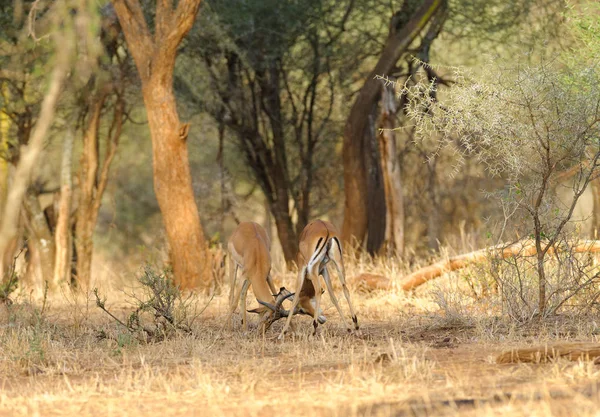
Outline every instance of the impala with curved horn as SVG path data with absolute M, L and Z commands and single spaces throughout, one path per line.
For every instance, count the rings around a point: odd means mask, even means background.
M 260 321 L 259 330 L 266 331 L 276 319 L 287 316 L 288 312 L 280 308 L 283 301 L 293 295 L 283 286 L 277 294 L 270 276 L 271 262 L 269 249 L 270 241 L 263 227 L 253 222 L 241 222 L 234 231 L 229 240 L 228 245 L 230 269 L 230 284 L 229 309 L 226 321 L 223 327 L 231 324 L 231 319 L 239 299 L 241 309 L 243 330 L 247 330 L 246 309 L 246 296 L 250 284 L 255 296 L 261 307 L 249 311 L 260 315 Z M 241 269 L 244 277 L 239 288 L 236 284 L 238 269 Z
M 353 330 L 345 319 L 333 290 L 331 279 L 326 264 L 331 261 L 335 266 L 342 286 L 345 297 L 348 303 L 355 332 L 359 334 L 359 324 L 350 297 L 345 278 L 345 273 L 342 256 L 342 248 L 337 229 L 330 222 L 315 220 L 307 225 L 300 236 L 298 257 L 297 258 L 299 270 L 296 285 L 296 291 L 290 311 L 296 312 L 300 311 L 313 316 L 314 335 L 319 323 L 324 324 L 325 318 L 320 311 L 320 300 L 322 293 L 319 275 L 322 275 L 331 299 L 349 332 Z M 278 338 L 282 339 L 290 326 L 292 316 L 290 313 Z

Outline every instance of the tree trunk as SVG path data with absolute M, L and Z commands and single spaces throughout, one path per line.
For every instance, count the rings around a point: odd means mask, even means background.
M 151 34 L 140 1 L 112 0 L 129 49 L 132 54 L 142 82 L 142 91 L 152 140 L 154 187 L 168 238 L 170 256 L 176 283 L 185 290 L 199 286 L 208 293 L 212 281 L 211 260 L 194 197 L 188 157 L 187 140 L 189 124 L 180 124 L 173 89 L 173 74 L 178 46 L 194 24 L 201 0 L 179 0 L 176 5 L 170 0 L 157 2 L 155 16 L 155 32 Z
M 76 232 L 75 241 L 77 252 L 77 272 L 76 276 L 78 285 L 85 290 L 89 289 L 93 252 L 93 236 L 102 199 L 108 180 L 110 165 L 115 155 L 122 128 L 124 105 L 120 94 L 116 94 L 118 98 L 114 106 L 112 122 L 106 140 L 106 153 L 101 166 L 99 160 L 99 128 L 101 115 L 109 90 L 103 87 L 91 105 L 89 120 L 83 136 L 83 147 L 81 158 L 79 178 L 79 201 L 77 212 Z
M 89 111 L 90 116 L 83 137 L 83 147 L 80 160 L 79 183 L 79 199 L 77 211 L 75 242 L 77 252 L 76 281 L 79 287 L 85 291 L 89 289 L 93 251 L 93 232 L 96 224 L 93 210 L 99 161 L 99 152 L 98 135 L 101 113 L 108 93 L 108 89 L 102 89 L 92 101 Z
M 0 218 L 2 218 L 8 190 L 9 170 L 9 162 L 5 156 L 8 152 L 9 148 L 8 144 L 10 124 L 10 119 L 8 115 L 2 111 L 0 111 Z
M 537 259 L 538 288 L 538 311 L 540 319 L 545 315 L 547 302 L 546 295 L 546 287 L 547 281 L 544 262 L 546 253 L 542 250 L 542 228 L 537 212 L 534 218 L 535 228 L 535 243 Z
M 56 253 L 52 286 L 54 288 L 64 282 L 70 283 L 70 270 L 72 238 L 70 225 L 71 215 L 72 183 L 72 157 L 74 140 L 74 136 L 71 130 L 68 130 L 64 139 L 61 169 L 61 184 L 59 205 L 55 233 L 55 241 Z
M 181 124 L 178 117 L 174 95 L 170 84 L 164 85 L 157 76 L 143 88 L 144 98 L 153 145 L 153 159 L 154 187 L 167 233 L 171 259 L 175 276 L 181 288 L 189 289 L 199 287 L 208 290 L 212 279 L 210 255 L 201 224 L 193 193 L 187 145 L 188 124 Z
M 268 197 L 267 199 L 265 195 L 264 203 L 265 215 L 263 225 L 264 228 L 271 243 L 273 241 L 272 232 L 272 215 L 269 204 Z
M 427 216 L 427 228 L 428 244 L 429 248 L 435 252 L 439 252 L 439 243 L 441 238 L 440 233 L 440 206 L 437 188 L 437 173 L 436 169 L 437 163 L 437 156 L 435 156 L 428 161 L 428 178 L 427 193 L 429 197 L 429 202 L 430 204 Z
M 217 121 L 218 125 L 218 151 L 216 159 L 219 169 L 220 193 L 220 203 L 221 209 L 219 215 L 220 216 L 219 223 L 219 232 L 221 236 L 224 236 L 224 229 L 225 217 L 228 211 L 227 203 L 225 174 L 224 157 L 224 148 L 225 126 L 223 118 L 224 111 L 222 111 Z
M 272 204 L 273 212 L 283 253 L 288 267 L 296 260 L 298 249 L 298 236 L 294 227 L 291 214 L 289 201 L 292 194 L 291 185 L 287 163 L 287 155 L 285 139 L 283 114 L 282 113 L 280 95 L 280 76 L 276 62 L 269 60 L 266 71 L 257 71 L 257 81 L 264 99 L 262 105 L 268 118 L 273 142 L 273 163 L 271 167 L 271 177 L 273 184 L 275 196 Z
M 396 146 L 396 136 L 394 130 L 398 125 L 395 116 L 397 111 L 394 87 L 384 85 L 382 95 L 379 140 L 379 148 L 385 188 L 386 212 L 386 222 L 385 247 L 387 256 L 402 256 L 404 249 L 404 215 L 403 190 Z
M 8 115 L 2 111 L 0 111 L 0 219 L 4 218 L 3 217 L 8 192 L 10 168 L 9 161 L 3 156 L 8 154 L 8 144 L 10 124 L 10 119 Z M 6 245 L 5 253 L 0 255 L 0 282 L 3 281 L 5 274 L 7 274 L 13 257 L 13 249 L 15 245 L 10 243 Z M 8 91 L 3 91 L 4 95 L 8 93 Z M 1 262 L 4 258 L 5 262 Z
M 345 201 L 342 239 L 347 243 L 354 245 L 354 241 L 362 242 L 367 231 L 368 216 L 367 199 L 367 173 L 363 158 L 365 150 L 364 142 L 365 130 L 368 126 L 368 119 L 372 106 L 376 103 L 380 90 L 380 82 L 375 77 L 389 74 L 398 60 L 405 52 L 415 38 L 444 4 L 445 0 L 424 0 L 418 9 L 413 1 L 405 1 L 400 12 L 391 19 L 390 32 L 382 53 L 373 71 L 369 74 L 352 107 L 344 129 L 343 156 Z
M 275 222 L 278 235 L 286 263 L 289 268 L 296 261 L 298 250 L 298 241 L 294 229 L 293 223 L 286 204 L 285 211 L 283 208 L 283 204 L 275 202 L 275 207 L 271 209 Z
M 591 190 L 593 201 L 592 223 L 591 230 L 591 236 L 595 239 L 597 239 L 600 228 L 600 178 L 596 178 L 591 181 Z
M 51 75 L 48 90 L 42 102 L 39 116 L 33 128 L 29 142 L 26 148 L 22 151 L 19 162 L 15 170 L 11 187 L 7 194 L 0 222 L 0 266 L 2 270 L 5 263 L 6 249 L 16 237 L 18 231 L 19 215 L 27 189 L 39 156 L 43 148 L 44 139 L 53 122 L 56 105 L 69 70 L 71 54 L 74 45 L 71 39 L 57 35 L 56 43 L 61 45 L 57 48 L 56 63 Z M 12 262 L 12 259 L 6 259 L 6 262 Z
M 386 222 L 386 212 L 385 189 L 381 163 L 381 158 L 378 147 L 378 142 L 375 131 L 378 107 L 375 103 L 372 109 L 369 119 L 368 127 L 365 131 L 365 136 L 364 140 L 366 151 L 364 155 L 367 172 L 367 239 L 366 246 L 367 252 L 371 255 L 377 254 L 381 248 L 385 240 Z
M 35 247 L 38 255 L 39 267 L 41 282 L 52 282 L 54 273 L 55 246 L 53 237 L 39 202 L 37 195 L 32 192 L 27 192 L 23 201 L 23 205 L 26 212 L 26 223 L 29 237 L 28 244 Z

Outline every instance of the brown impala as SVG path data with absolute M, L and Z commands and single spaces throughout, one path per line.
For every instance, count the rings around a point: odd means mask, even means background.
M 247 330 L 246 309 L 246 297 L 248 288 L 251 284 L 255 297 L 262 306 L 250 311 L 260 315 L 259 330 L 263 331 L 267 330 L 271 323 L 281 317 L 287 316 L 288 312 L 280 307 L 284 300 L 292 295 L 289 291 L 282 287 L 277 295 L 270 276 L 271 262 L 269 249 L 270 241 L 263 227 L 253 222 L 241 222 L 233 233 L 228 242 L 228 249 L 230 256 L 230 285 L 229 310 L 224 327 L 231 324 L 231 319 L 241 295 L 241 309 L 243 330 Z M 244 277 L 238 289 L 236 282 L 238 269 L 242 270 Z
M 296 285 L 296 291 L 290 311 L 298 311 L 312 315 L 315 335 L 319 323 L 323 324 L 325 320 L 320 311 L 321 285 L 319 275 L 322 275 L 331 299 L 349 332 L 352 332 L 352 328 L 345 319 L 333 290 L 330 276 L 326 265 L 330 260 L 336 267 L 345 297 L 348 303 L 355 331 L 358 335 L 359 329 L 357 317 L 354 310 L 346 284 L 341 245 L 338 231 L 330 222 L 315 220 L 307 225 L 300 236 L 299 251 L 297 259 L 299 270 Z M 289 327 L 293 316 L 289 314 L 279 339 L 283 338 Z

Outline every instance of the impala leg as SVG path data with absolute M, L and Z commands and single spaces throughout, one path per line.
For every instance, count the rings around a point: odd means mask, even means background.
M 337 299 L 334 293 L 332 284 L 330 276 L 327 267 L 323 267 L 321 272 L 322 274 L 331 300 L 340 315 L 340 316 L 345 327 L 350 331 L 352 330 L 352 327 L 347 323 Z
M 230 255 L 229 258 L 229 267 L 230 285 L 229 302 L 227 318 L 221 330 L 222 330 L 226 327 L 231 328 L 231 318 L 237 304 L 237 301 L 234 302 L 236 290 L 236 279 L 238 270 L 238 266 L 234 261 Z
M 356 314 L 352 304 L 349 291 L 347 287 L 345 277 L 345 273 L 342 256 L 342 250 L 338 240 L 336 239 L 334 240 L 338 247 L 338 251 L 331 251 L 333 252 L 331 257 L 332 261 L 336 267 L 341 284 L 343 289 L 344 295 L 348 303 L 354 327 L 357 332 L 359 331 L 359 326 Z
M 230 283 L 229 304 L 230 309 L 233 303 L 235 288 L 236 278 L 238 270 L 238 266 L 234 261 L 232 256 L 229 256 L 229 274 L 230 278 L 229 283 Z
M 269 274 L 267 276 L 267 282 L 271 291 L 273 295 L 275 295 L 279 292 L 276 289 L 271 276 L 271 275 L 270 271 Z
M 259 333 L 259 335 L 264 335 L 266 332 L 270 327 L 272 323 L 270 320 L 272 313 L 269 311 L 264 311 L 260 316 L 259 324 L 257 329 Z
M 249 279 L 245 279 L 240 292 L 241 296 L 240 302 L 240 306 L 242 318 L 242 326 L 244 331 L 247 331 L 247 316 L 246 305 L 247 305 L 246 301 L 247 293 L 250 283 Z
M 318 272 L 311 271 L 309 276 L 312 282 L 315 289 L 315 306 L 314 304 L 315 309 L 313 319 L 313 325 L 314 329 L 313 332 L 313 336 L 315 336 L 317 332 L 318 324 L 319 326 L 318 318 L 320 314 L 320 302 L 322 293 L 321 292 L 321 284 Z
M 231 292 L 229 310 L 224 324 L 222 328 L 220 329 L 222 330 L 226 327 L 231 328 L 231 319 L 234 312 L 237 306 L 238 301 L 240 297 L 242 288 L 238 289 L 234 286 Z
M 300 300 L 300 294 L 302 287 L 306 274 L 306 265 L 300 269 L 298 275 L 296 285 L 296 289 L 294 297 L 292 301 L 292 305 L 288 312 L 290 312 L 288 316 L 285 324 L 278 338 L 279 340 L 283 339 L 285 334 L 290 326 L 292 320 L 293 314 Z

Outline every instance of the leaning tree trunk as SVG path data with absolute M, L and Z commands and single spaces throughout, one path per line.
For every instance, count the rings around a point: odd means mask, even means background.
M 64 139 L 61 169 L 61 181 L 60 198 L 58 206 L 57 221 L 55 232 L 55 242 L 56 252 L 54 270 L 54 278 L 52 284 L 53 288 L 59 285 L 63 282 L 70 282 L 70 267 L 72 251 L 72 238 L 70 225 L 71 215 L 72 185 L 72 157 L 74 141 L 74 136 L 72 132 L 68 130 Z
M 385 249 L 387 256 L 395 255 L 402 256 L 404 249 L 404 223 L 403 190 L 396 145 L 396 136 L 394 130 L 397 126 L 395 115 L 397 111 L 394 87 L 383 85 L 381 104 L 381 113 L 379 139 L 379 148 L 385 189 L 386 211 Z
M 56 63 L 51 75 L 48 90 L 42 102 L 39 116 L 33 128 L 27 148 L 22 152 L 19 162 L 16 167 L 10 189 L 7 194 L 2 212 L 2 217 L 0 221 L 0 270 L 4 270 L 4 262 L 12 262 L 12 259 L 5 259 L 8 246 L 14 243 L 17 236 L 20 210 L 33 172 L 39 156 L 42 151 L 45 137 L 53 122 L 56 105 L 68 73 L 73 45 L 72 39 L 61 35 L 56 35 L 55 42 L 61 46 L 57 48 Z
M 368 76 L 352 107 L 344 129 L 343 156 L 345 201 L 342 237 L 344 241 L 352 244 L 356 241 L 361 244 L 366 234 L 369 214 L 367 206 L 368 189 L 366 168 L 363 159 L 365 148 L 364 139 L 365 131 L 368 127 L 368 120 L 371 109 L 376 102 L 380 92 L 380 82 L 375 77 L 389 74 L 409 46 L 445 3 L 445 0 L 424 0 L 418 9 L 415 1 L 405 1 L 402 10 L 391 19 L 390 32 L 380 57 L 372 72 Z

